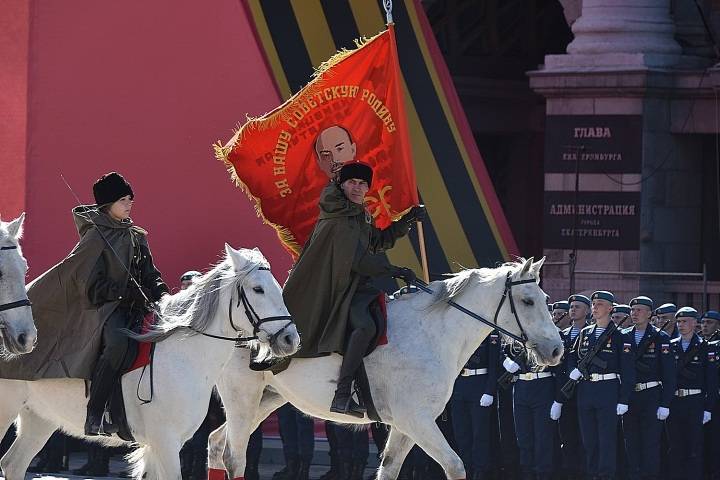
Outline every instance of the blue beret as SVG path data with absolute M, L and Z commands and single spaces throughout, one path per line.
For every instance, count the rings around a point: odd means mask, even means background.
M 720 321 L 720 312 L 712 310 L 711 310 L 704 313 L 701 318 L 705 318 L 712 319 L 718 321 Z
M 677 307 L 675 304 L 669 303 L 665 303 L 656 309 L 655 314 L 659 315 L 664 314 L 673 313 L 674 315 L 677 311 Z
M 591 306 L 591 301 L 587 296 L 580 294 L 573 294 L 575 295 L 571 295 L 568 299 L 568 302 L 571 303 L 576 301 L 584 303 L 588 306 Z
M 625 304 L 617 304 L 619 305 L 615 305 L 612 311 L 612 313 L 621 313 L 629 315 L 631 313 L 630 306 Z
M 677 311 L 675 315 L 676 318 L 687 317 L 698 319 L 698 314 L 697 310 L 691 307 L 683 307 L 678 310 Z
M 566 301 L 558 301 L 553 304 L 553 310 L 557 309 L 564 310 L 569 310 L 570 307 L 568 302 Z
M 597 291 L 592 294 L 591 299 L 593 300 L 598 299 L 607 301 L 611 303 L 614 303 L 614 296 L 611 292 L 607 291 Z
M 631 307 L 635 305 L 644 305 L 650 308 L 650 310 L 653 310 L 654 304 L 653 305 L 653 300 L 646 296 L 639 296 L 632 299 L 631 300 L 629 304 Z

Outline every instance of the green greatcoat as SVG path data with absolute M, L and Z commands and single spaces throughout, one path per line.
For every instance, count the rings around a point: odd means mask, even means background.
M 319 201 L 320 213 L 312 235 L 305 245 L 284 286 L 283 298 L 301 336 L 301 347 L 296 357 L 313 357 L 335 352 L 344 353 L 351 301 L 358 290 L 369 278 L 392 274 L 395 269 L 381 253 L 392 247 L 397 239 L 407 234 L 409 223 L 399 220 L 383 231 L 373 226 L 372 219 L 362 206 L 349 201 L 337 184 L 331 182 L 323 190 Z
M 104 323 L 116 308 L 127 291 L 128 273 L 108 247 L 99 232 L 98 227 L 126 266 L 131 264 L 134 252 L 140 245 L 147 247 L 146 232 L 130 222 L 120 222 L 97 210 L 96 206 L 87 207 L 79 206 L 72 210 L 80 240 L 66 258 L 29 284 L 28 296 L 32 303 L 32 312 L 38 332 L 38 344 L 31 353 L 16 357 L 6 362 L 0 360 L 0 378 L 27 380 L 35 380 L 43 378 L 71 378 L 90 379 L 100 350 Z M 97 284 L 98 280 L 103 282 L 106 290 L 115 299 L 99 305 L 93 305 L 90 300 L 89 289 Z M 105 266 L 102 280 L 96 278 L 96 265 L 103 258 Z M 88 219 L 88 215 L 97 225 L 96 229 Z

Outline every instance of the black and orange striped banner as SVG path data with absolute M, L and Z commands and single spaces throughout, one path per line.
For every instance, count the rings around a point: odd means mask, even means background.
M 393 14 L 404 87 L 407 118 L 420 197 L 427 206 L 429 215 L 425 231 L 431 273 L 436 274 L 457 270 L 462 267 L 488 266 L 518 253 L 516 245 L 475 142 L 433 34 L 418 0 L 395 0 Z M 287 99 L 309 82 L 315 68 L 342 48 L 354 48 L 356 38 L 374 36 L 385 28 L 385 13 L 380 0 L 246 0 L 244 4 L 253 20 L 256 34 L 282 98 Z M 411 236 L 389 252 L 390 260 L 395 264 L 409 266 L 420 272 L 418 238 Z

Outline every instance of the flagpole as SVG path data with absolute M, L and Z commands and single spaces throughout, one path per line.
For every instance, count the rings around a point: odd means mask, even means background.
M 421 259 L 421 263 L 423 272 L 423 278 L 426 284 L 430 283 L 429 275 L 429 271 L 425 244 L 424 231 L 423 225 L 421 221 L 417 221 L 417 227 L 419 243 L 419 247 Z

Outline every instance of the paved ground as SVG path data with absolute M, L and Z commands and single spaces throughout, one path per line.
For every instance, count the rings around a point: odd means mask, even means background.
M 280 440 L 266 437 L 264 440 L 263 449 L 259 471 L 261 480 L 270 480 L 275 472 L 281 469 L 284 465 Z M 328 444 L 323 440 L 316 440 L 314 464 L 311 468 L 310 479 L 317 479 L 329 469 Z M 123 479 L 122 473 L 126 470 L 127 464 L 121 456 L 114 456 L 110 462 L 110 476 L 101 478 L 112 480 Z M 58 474 L 28 474 L 25 479 L 41 479 L 45 480 L 60 479 L 93 479 L 99 477 L 75 476 L 66 471 Z M 74 453 L 69 457 L 69 471 L 76 469 L 85 464 L 87 459 L 86 454 Z M 369 459 L 371 464 L 366 471 L 365 479 L 373 475 L 377 464 L 375 448 L 371 441 Z

